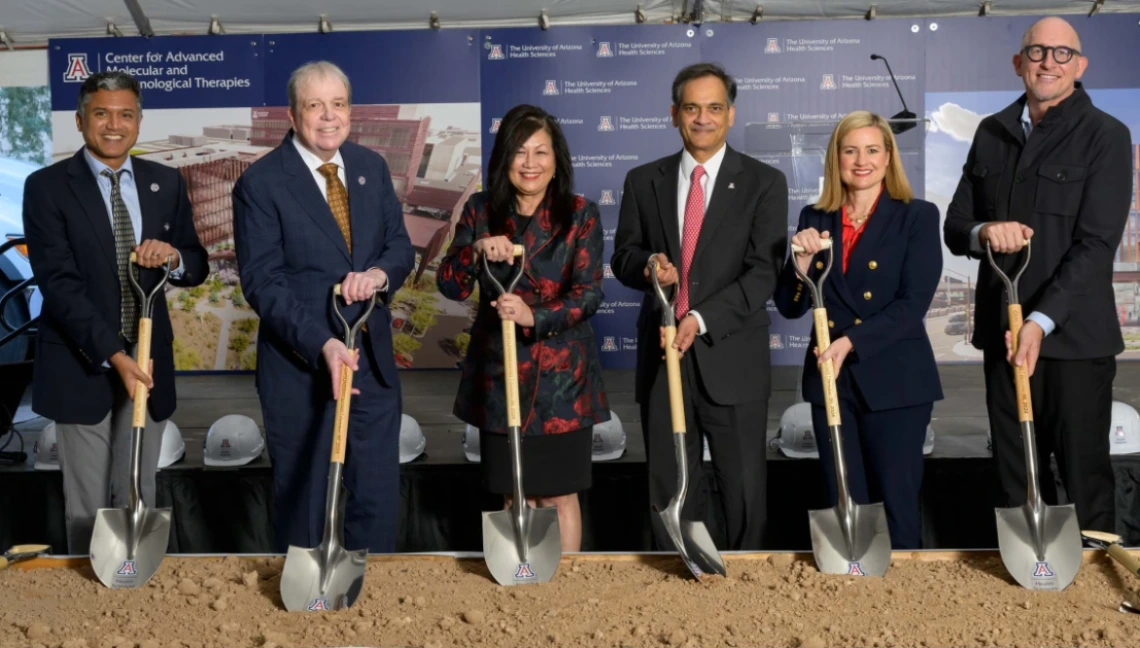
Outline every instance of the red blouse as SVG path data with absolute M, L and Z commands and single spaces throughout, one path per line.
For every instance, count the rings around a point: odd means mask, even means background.
M 841 206 L 842 224 L 842 243 L 843 249 L 842 268 L 845 275 L 847 271 L 849 258 L 866 228 L 866 219 L 863 226 L 857 230 L 848 217 L 846 205 Z M 877 198 L 869 213 L 868 217 L 876 211 L 879 198 Z M 879 196 L 881 199 L 882 193 Z

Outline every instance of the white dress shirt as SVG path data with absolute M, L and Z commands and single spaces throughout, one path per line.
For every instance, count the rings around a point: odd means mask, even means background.
M 318 169 L 326 163 L 300 143 L 295 135 L 292 142 L 305 164 L 310 170 L 323 197 L 328 201 L 327 190 L 327 179 Z M 337 174 L 347 193 L 347 184 L 343 158 L 338 150 L 329 162 L 337 164 Z
M 692 172 L 698 163 L 688 150 L 683 150 L 679 170 L 677 194 L 677 213 L 679 240 L 683 243 L 686 205 L 690 188 Z M 719 170 L 724 158 L 727 146 L 723 144 L 719 151 L 702 164 L 705 172 L 700 181 L 704 192 L 704 205 L 706 213 L 711 200 Z M 707 330 L 704 320 L 698 312 L 690 309 L 689 314 L 693 314 L 698 323 L 700 336 L 706 334 Z M 681 259 L 672 260 L 680 272 Z

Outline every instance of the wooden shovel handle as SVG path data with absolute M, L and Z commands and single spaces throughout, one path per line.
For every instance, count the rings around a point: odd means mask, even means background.
M 836 380 L 833 362 L 829 361 L 820 365 L 825 399 L 825 409 L 829 426 L 835 426 L 840 425 L 841 419 L 837 394 Z M 830 339 L 826 309 L 817 307 L 813 312 L 814 327 L 817 340 L 818 351 L 821 356 L 830 346 Z
M 331 463 L 345 463 L 347 430 L 349 420 L 354 371 L 346 364 L 341 364 L 339 395 L 336 405 L 332 444 Z
M 1106 550 L 1108 554 L 1133 574 L 1140 575 L 1140 560 L 1129 552 L 1118 543 L 1109 544 Z
M 1025 365 L 1018 366 L 1014 366 L 1015 385 L 1018 416 L 1020 422 L 1033 422 L 1033 416 L 1031 395 L 1028 371 Z M 1011 348 L 1014 356 L 1018 354 L 1019 335 L 1023 325 L 1022 309 L 1020 304 L 1009 304 L 1008 309 L 1009 324 L 1011 336 Z
M 152 326 L 152 320 L 148 318 L 140 318 L 138 331 L 137 356 L 137 366 L 145 373 L 149 372 Z M 148 391 L 147 386 L 141 381 L 137 381 L 133 399 L 133 409 L 132 426 L 136 428 L 142 428 L 146 426 L 146 418 Z
M 504 369 L 507 404 L 508 427 L 521 427 L 521 413 L 516 349 L 515 324 L 512 320 L 501 319 L 504 356 Z
M 683 392 L 682 388 L 680 368 L 680 359 L 678 351 L 673 346 L 676 334 L 676 326 L 669 326 L 664 328 L 665 336 L 665 353 L 671 415 L 674 433 L 686 433 Z

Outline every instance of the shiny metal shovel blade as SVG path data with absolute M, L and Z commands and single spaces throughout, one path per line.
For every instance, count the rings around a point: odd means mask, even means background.
M 683 501 L 673 499 L 664 511 L 654 509 L 661 519 L 680 556 L 692 574 L 699 579 L 703 575 L 727 575 L 725 565 L 704 523 L 699 521 L 681 520 L 679 516 Z
M 483 551 L 486 564 L 491 574 L 499 584 L 506 586 L 546 582 L 550 581 L 558 569 L 562 553 L 557 511 L 555 507 L 531 508 L 524 501 L 523 510 L 525 535 L 517 531 L 513 512 L 509 509 L 503 511 L 483 512 Z
M 322 545 L 311 549 L 289 546 L 285 566 L 282 572 L 280 592 L 286 609 L 290 611 L 334 611 L 352 606 L 361 592 L 367 561 L 367 550 L 346 551 L 337 541 L 327 546 Z
M 1031 512 L 1027 504 L 1020 507 L 995 509 L 999 548 L 1004 565 L 1012 577 L 1025 588 L 1036 590 L 1063 590 L 1073 581 L 1079 569 L 1083 556 L 1081 538 L 1074 505 L 1040 507 L 1043 518 L 1040 548 L 1035 540 L 1031 523 Z
M 891 559 L 891 545 L 884 505 L 877 503 L 868 505 L 852 504 L 852 527 L 850 547 L 843 528 L 839 507 L 809 511 L 809 522 L 814 556 L 817 567 L 822 573 L 882 577 L 889 568 Z
M 99 580 L 108 588 L 136 588 L 145 584 L 156 572 L 165 557 L 171 523 L 171 509 L 151 509 L 140 503 L 138 511 L 134 512 L 127 508 L 98 510 L 90 544 L 90 558 L 92 567 Z

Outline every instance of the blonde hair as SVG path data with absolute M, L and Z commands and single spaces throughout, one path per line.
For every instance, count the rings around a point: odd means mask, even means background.
M 866 111 L 854 111 L 845 116 L 836 127 L 832 134 L 826 151 L 823 188 L 819 199 L 813 207 L 825 212 L 838 211 L 846 199 L 846 191 L 841 178 L 839 166 L 840 146 L 844 138 L 854 130 L 867 127 L 877 127 L 882 135 L 884 144 L 890 157 L 885 176 L 886 190 L 890 197 L 906 203 L 912 199 L 914 195 L 905 174 L 900 157 L 897 152 L 897 144 L 888 122 L 882 116 Z

